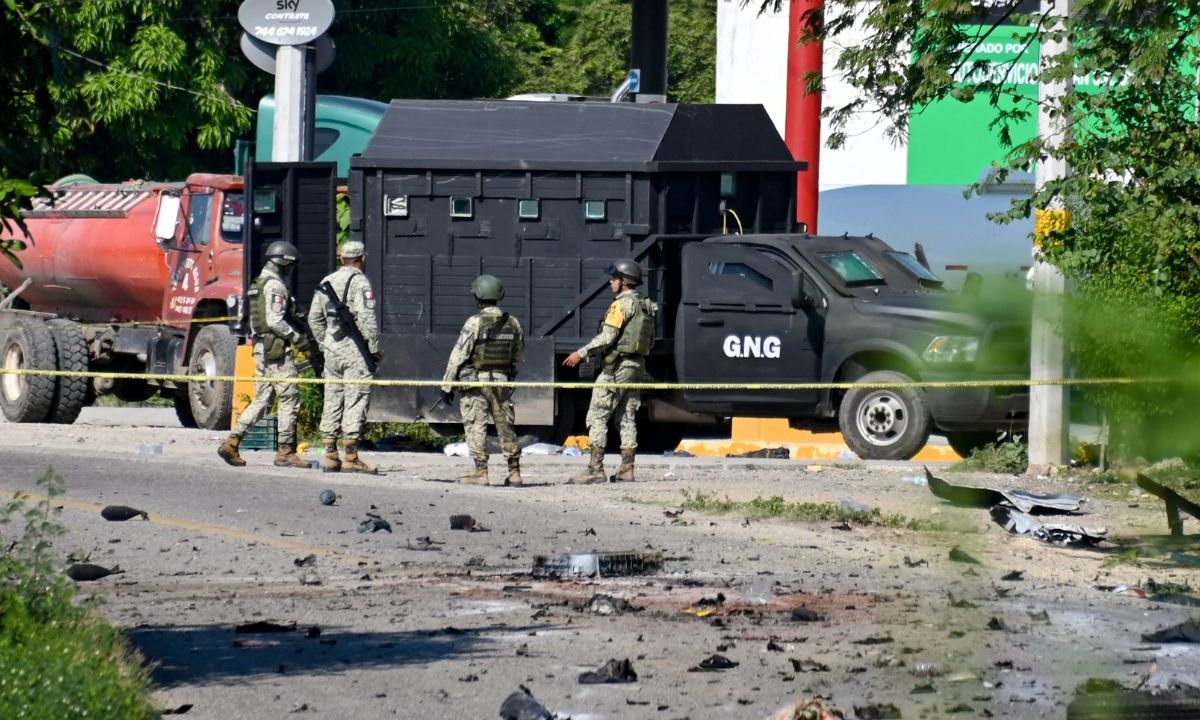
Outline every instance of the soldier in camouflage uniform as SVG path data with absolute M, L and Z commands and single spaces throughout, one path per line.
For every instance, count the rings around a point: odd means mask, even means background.
M 322 469 L 327 472 L 347 471 L 374 474 L 375 469 L 359 460 L 358 447 L 369 404 L 370 386 L 336 383 L 325 384 L 323 410 L 319 428 L 323 438 L 325 453 Z M 353 379 L 371 380 L 373 376 L 362 353 L 339 319 L 333 303 L 323 292 L 317 291 L 310 307 L 308 323 L 324 354 L 324 378 L 332 380 Z M 366 342 L 369 351 L 377 363 L 382 360 L 378 347 L 378 331 L 373 290 L 363 271 L 366 261 L 364 243 L 357 241 L 343 243 L 340 253 L 342 267 L 322 280 L 331 284 L 338 298 L 353 314 L 356 326 Z M 340 434 L 344 442 L 345 461 L 339 457 L 337 443 Z
M 646 380 L 645 358 L 653 344 L 658 308 L 654 302 L 634 290 L 642 281 L 642 268 L 633 260 L 623 259 L 609 266 L 610 289 L 616 296 L 605 316 L 597 336 L 584 346 L 567 357 L 563 364 L 568 367 L 576 367 L 591 357 L 599 357 L 602 362 L 602 370 L 596 377 L 597 383 L 638 383 Z M 575 484 L 588 484 L 606 481 L 603 462 L 608 436 L 608 423 L 615 413 L 619 418 L 621 463 L 612 481 L 633 481 L 637 438 L 636 415 L 641 403 L 640 391 L 609 388 L 595 388 L 592 394 L 586 420 L 589 431 L 590 461 L 587 470 L 570 481 Z
M 299 386 L 290 382 L 269 382 L 270 378 L 298 378 L 294 349 L 308 349 L 307 337 L 294 319 L 294 299 L 290 296 L 286 282 L 298 260 L 298 252 L 293 244 L 283 241 L 275 241 L 266 250 L 267 263 L 249 291 L 250 316 L 256 379 L 255 398 L 239 416 L 231 433 L 218 449 L 219 456 L 232 466 L 243 466 L 247 463 L 239 454 L 240 443 L 249 430 L 278 400 L 277 453 L 274 464 L 281 467 L 309 468 L 309 464 L 295 453 L 297 418 L 300 402 Z
M 497 306 L 504 294 L 502 283 L 493 275 L 481 275 L 470 286 L 480 312 L 466 320 L 448 362 L 442 382 L 464 381 L 503 382 L 515 379 L 515 365 L 523 359 L 524 347 L 523 331 L 517 319 Z M 486 448 L 486 437 L 489 414 L 495 425 L 507 463 L 508 472 L 504 485 L 521 485 L 520 453 L 514 428 L 513 388 L 501 387 L 464 388 L 461 393 L 460 410 L 469 449 L 474 462 L 475 471 L 459 478 L 462 483 L 488 485 L 488 456 Z M 450 386 L 442 386 L 442 397 L 447 403 L 452 402 L 454 393 Z

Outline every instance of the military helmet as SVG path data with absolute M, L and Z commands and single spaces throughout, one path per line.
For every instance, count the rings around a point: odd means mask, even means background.
M 643 275 L 641 266 L 635 261 L 628 259 L 621 259 L 607 266 L 606 271 L 609 275 L 619 277 L 630 285 L 634 286 L 642 284 Z
M 504 289 L 500 280 L 496 277 L 489 274 L 478 276 L 471 285 L 471 291 L 474 297 L 480 301 L 498 302 L 504 298 Z
M 267 248 L 265 255 L 268 262 L 272 261 L 284 267 L 290 267 L 296 264 L 299 258 L 299 251 L 292 243 L 280 240 L 271 243 Z

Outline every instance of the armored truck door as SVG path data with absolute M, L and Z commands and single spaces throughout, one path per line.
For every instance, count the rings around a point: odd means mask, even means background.
M 811 308 L 794 308 L 792 291 L 799 266 L 783 253 L 770 248 L 722 242 L 705 242 L 688 245 L 683 252 L 682 300 L 677 315 L 675 356 L 679 379 L 686 383 L 718 383 L 732 386 L 717 390 L 685 391 L 685 398 L 690 409 L 721 414 L 755 415 L 786 417 L 817 403 L 819 393 L 815 390 L 787 391 L 754 390 L 735 387 L 740 384 L 784 382 L 815 382 L 819 377 L 822 325 Z

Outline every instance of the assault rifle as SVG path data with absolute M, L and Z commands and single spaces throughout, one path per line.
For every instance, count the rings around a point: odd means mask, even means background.
M 375 374 L 378 364 L 370 351 L 366 340 L 358 327 L 353 314 L 338 295 L 327 279 L 319 285 L 317 290 L 325 294 L 332 305 L 343 328 L 359 350 L 370 373 Z

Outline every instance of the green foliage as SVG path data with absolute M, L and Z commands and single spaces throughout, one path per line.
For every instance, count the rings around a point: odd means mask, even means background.
M 297 439 L 316 443 L 320 442 L 319 426 L 323 408 L 324 396 L 324 385 L 317 383 L 300 383 L 300 406 L 297 418 Z M 317 377 L 315 372 L 311 367 L 300 373 L 301 378 L 313 378 Z
M 576 14 L 569 33 L 562 31 L 567 40 L 560 47 L 547 49 L 539 55 L 541 62 L 532 65 L 528 76 L 519 87 L 521 91 L 565 92 L 602 97 L 608 97 L 623 80 L 629 68 L 631 9 L 630 0 L 594 0 L 575 8 L 563 7 L 564 14 Z M 668 87 L 671 100 L 679 102 L 712 102 L 715 95 L 716 20 L 715 4 L 704 0 L 676 0 L 670 4 L 669 26 Z
M 1004 442 L 975 449 L 969 456 L 948 469 L 954 471 L 979 471 L 995 473 L 1018 474 L 1024 471 L 1028 465 L 1028 446 L 1020 436 L 1013 435 Z
M 0 684 L 0 718 L 110 718 L 117 720 L 157 717 L 149 696 L 149 678 L 142 664 L 120 633 L 96 617 L 88 606 L 73 604 L 74 588 L 61 571 L 51 553 L 53 539 L 64 532 L 54 521 L 53 497 L 61 493 L 61 481 L 51 468 L 40 481 L 49 497 L 27 509 L 24 499 L 19 496 L 0 510 L 0 536 L 3 540 L 3 552 L 0 556 Z M 13 529 L 23 512 L 24 532 Z
M 718 514 L 735 514 L 753 518 L 779 518 L 792 521 L 809 523 L 831 521 L 916 530 L 940 531 L 945 529 L 943 523 L 907 518 L 901 515 L 884 515 L 877 507 L 868 512 L 858 512 L 846 510 L 832 503 L 787 502 L 782 496 L 757 497 L 749 501 L 734 501 L 727 497 L 723 499 L 697 491 L 683 490 L 684 500 L 681 507 L 686 510 Z

